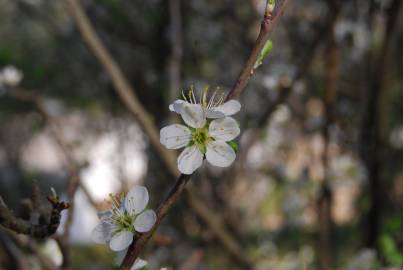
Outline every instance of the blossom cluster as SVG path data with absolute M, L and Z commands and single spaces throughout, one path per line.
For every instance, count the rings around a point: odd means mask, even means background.
M 169 149 L 176 149 L 185 148 L 178 158 L 178 168 L 182 174 L 191 174 L 201 166 L 204 158 L 210 163 L 219 167 L 227 167 L 231 165 L 236 157 L 232 141 L 241 133 L 238 124 L 231 116 L 238 112 L 242 106 L 235 100 L 224 102 L 223 96 L 217 98 L 217 91 L 207 100 L 208 89 L 206 89 L 197 101 L 194 92 L 190 90 L 188 96 L 183 95 L 183 100 L 177 100 L 169 106 L 170 110 L 181 115 L 185 125 L 175 124 L 162 128 L 160 132 L 160 142 Z M 93 229 L 92 238 L 95 243 L 108 244 L 112 250 L 120 252 L 119 258 L 125 255 L 134 238 L 152 229 L 157 219 L 156 213 L 152 210 L 146 208 L 149 200 L 148 190 L 144 187 L 137 185 L 132 187 L 126 196 L 118 196 L 110 195 L 112 205 L 111 209 L 98 213 L 100 223 Z M 146 260 L 137 259 L 131 270 L 148 269 Z

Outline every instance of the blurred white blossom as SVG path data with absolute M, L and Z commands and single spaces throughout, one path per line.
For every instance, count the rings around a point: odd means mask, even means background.
M 21 81 L 23 77 L 23 73 L 15 67 L 13 66 L 5 66 L 0 72 L 0 85 L 2 84 L 13 87 L 18 85 Z

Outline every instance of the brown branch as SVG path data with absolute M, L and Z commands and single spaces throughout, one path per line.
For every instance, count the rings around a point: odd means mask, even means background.
M 259 118 L 257 122 L 256 127 L 251 130 L 247 139 L 243 144 L 241 148 L 243 150 L 240 155 L 239 159 L 239 163 L 242 163 L 246 157 L 247 151 L 255 144 L 259 137 L 259 131 L 267 125 L 273 112 L 277 109 L 278 106 L 286 101 L 296 83 L 303 78 L 309 73 L 310 67 L 313 61 L 315 54 L 318 50 L 323 42 L 327 40 L 335 22 L 339 15 L 341 10 L 340 5 L 334 6 L 328 0 L 329 7 L 324 26 L 318 30 L 309 47 L 298 66 L 297 72 L 291 81 L 288 78 L 280 79 L 278 87 L 278 96 L 266 106 L 267 108 Z
M 271 33 L 281 17 L 284 11 L 287 4 L 288 0 L 280 0 L 276 2 L 275 8 L 273 12 L 266 12 L 262 21 L 260 31 L 253 47 L 250 55 L 238 78 L 236 82 L 229 92 L 226 98 L 226 101 L 237 98 L 239 97 L 241 93 L 246 87 L 255 70 L 255 65 L 257 58 L 258 60 L 259 55 L 269 38 Z
M 69 256 L 68 240 L 71 226 L 73 222 L 73 213 L 75 208 L 74 197 L 79 187 L 80 187 L 93 207 L 97 209 L 97 205 L 88 190 L 82 183 L 80 177 L 80 165 L 77 163 L 72 155 L 72 149 L 65 141 L 61 132 L 61 128 L 59 122 L 47 112 L 43 97 L 32 91 L 20 88 L 9 89 L 10 96 L 20 100 L 33 103 L 36 108 L 48 123 L 50 128 L 51 134 L 64 155 L 65 161 L 64 166 L 69 176 L 69 180 L 67 194 L 68 200 L 70 203 L 69 212 L 64 228 L 63 237 L 58 242 L 63 253 L 63 268 L 68 268 L 70 254 Z
M 322 129 L 322 134 L 324 141 L 324 147 L 322 155 L 322 161 L 324 170 L 324 174 L 321 185 L 321 192 L 317 201 L 319 229 L 318 257 L 321 270 L 329 270 L 333 269 L 333 256 L 331 238 L 333 221 L 331 213 L 332 203 L 332 193 L 329 182 L 329 160 L 328 156 L 329 152 L 330 137 L 329 130 L 330 126 L 334 123 L 334 108 L 337 97 L 337 81 L 339 61 L 339 51 L 334 38 L 334 28 L 335 24 L 333 23 L 328 42 L 327 48 L 324 52 L 326 79 L 326 91 L 324 99 L 324 118 L 325 120 Z
M 171 189 L 165 200 L 162 202 L 156 212 L 157 216 L 156 222 L 153 228 L 148 232 L 143 234 L 134 242 L 130 246 L 124 260 L 121 265 L 121 269 L 130 269 L 133 264 L 140 254 L 146 244 L 160 224 L 162 220 L 167 214 L 170 209 L 173 205 L 178 199 L 180 195 L 183 191 L 187 182 L 191 179 L 191 175 L 187 175 L 181 174 L 175 184 Z
M 136 117 L 143 129 L 150 139 L 150 143 L 156 150 L 166 166 L 169 172 L 173 177 L 177 177 L 178 173 L 175 156 L 173 152 L 168 151 L 159 143 L 159 133 L 153 123 L 151 118 L 139 102 L 127 80 L 121 71 L 96 34 L 94 29 L 84 12 L 79 2 L 75 0 L 67 0 L 73 16 L 75 19 L 78 27 L 87 44 L 109 74 L 117 92 L 121 99 L 128 108 L 131 113 Z M 219 231 L 215 230 L 216 226 L 211 227 L 210 219 L 205 220 L 205 214 L 203 213 L 209 212 L 205 206 L 200 201 L 199 203 L 204 208 L 203 212 L 199 212 L 199 208 L 192 208 L 206 223 L 211 229 L 217 238 L 225 245 L 221 232 L 225 231 L 225 227 L 221 226 Z M 209 215 L 216 219 L 220 217 L 210 212 Z M 188 192 L 188 197 L 192 197 L 192 194 Z
M 380 175 L 381 171 L 381 162 L 380 153 L 382 140 L 381 139 L 381 107 L 382 97 L 386 88 L 385 78 L 387 70 L 389 57 L 391 52 L 390 48 L 393 38 L 393 34 L 397 25 L 402 1 L 398 0 L 393 0 L 387 11 L 387 17 L 384 36 L 377 57 L 374 58 L 375 50 L 370 53 L 369 58 L 375 59 L 373 65 L 368 65 L 368 74 L 365 81 L 372 77 L 370 86 L 365 85 L 366 92 L 365 109 L 363 114 L 360 138 L 360 154 L 368 175 L 370 203 L 369 211 L 365 217 L 365 223 L 366 230 L 364 230 L 366 246 L 370 248 L 377 248 L 377 243 L 379 235 L 381 217 L 381 213 L 386 194 L 383 191 L 383 186 Z
M 97 35 L 91 23 L 77 0 L 66 0 L 79 29 L 86 43 L 101 63 L 110 76 L 117 92 L 127 107 L 136 117 L 146 134 L 149 136 L 151 145 L 155 148 L 162 158 L 172 175 L 177 175 L 176 161 L 173 154 L 169 152 L 160 144 L 158 132 L 150 116 L 138 100 L 134 93 L 133 89 L 112 57 L 108 52 Z M 287 0 L 280 0 L 272 14 L 266 13 L 262 22 L 261 30 L 251 55 L 247 63 L 236 84 L 227 97 L 227 99 L 238 97 L 247 84 L 253 72 L 253 67 L 260 52 L 277 22 L 284 10 Z M 191 175 L 180 175 L 175 185 L 166 199 L 161 204 L 157 212 L 157 222 L 151 231 L 144 234 L 131 245 L 127 254 L 122 264 L 122 269 L 129 269 L 166 214 L 183 190 Z
M 260 32 L 253 48 L 252 52 L 235 85 L 228 94 L 225 100 L 236 98 L 238 98 L 246 86 L 253 73 L 255 63 L 262 49 L 269 37 L 274 27 L 284 11 L 287 1 L 288 0 L 281 0 L 277 3 L 273 14 L 265 13 L 261 26 Z M 192 175 L 187 175 L 181 174 L 174 187 L 171 191 L 166 200 L 161 203 L 157 213 L 157 221 L 156 223 L 151 231 L 143 235 L 129 247 L 128 251 L 121 265 L 121 269 L 129 269 L 138 257 L 145 245 L 159 225 L 162 219 L 183 190 L 183 188 L 176 188 L 179 187 L 184 187 Z M 164 215 L 160 215 L 160 209 L 164 209 Z M 248 264 L 247 269 L 252 268 Z
M 15 216 L 15 215 L 7 206 L 0 196 L 0 224 L 4 227 L 18 233 L 29 235 L 35 238 L 45 238 L 50 236 L 54 234 L 59 226 L 61 217 L 61 212 L 69 207 L 69 204 L 59 200 L 58 196 L 53 195 L 47 197 L 47 199 L 51 205 L 51 208 L 47 210 L 41 209 L 32 209 L 39 214 L 34 221 L 29 221 Z M 36 204 L 36 202 L 32 202 L 32 204 Z M 35 194 L 35 188 L 34 191 Z

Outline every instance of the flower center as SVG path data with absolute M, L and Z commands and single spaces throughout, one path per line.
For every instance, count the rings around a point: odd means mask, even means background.
M 121 204 L 122 203 L 119 197 L 114 195 L 110 194 L 110 196 L 112 203 L 112 216 L 111 218 L 114 224 L 117 226 L 116 231 L 127 230 L 133 232 L 134 232 L 133 223 L 135 219 L 135 216 L 129 214 L 126 210 L 122 209 Z
M 197 129 L 192 130 L 191 145 L 196 145 L 202 153 L 205 153 L 206 151 L 206 146 L 209 141 L 213 139 L 209 136 L 209 135 L 207 127 L 208 125 L 205 126 L 205 127 Z

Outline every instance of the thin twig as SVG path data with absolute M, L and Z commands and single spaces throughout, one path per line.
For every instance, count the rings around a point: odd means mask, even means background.
M 236 82 L 226 97 L 226 101 L 237 98 L 239 97 L 241 93 L 246 87 L 249 81 L 255 70 L 255 65 L 257 58 L 258 60 L 259 55 L 269 38 L 271 33 L 281 17 L 284 11 L 287 4 L 288 0 L 280 0 L 276 2 L 275 8 L 273 12 L 265 12 L 264 17 L 261 23 L 261 27 L 256 41 L 253 47 L 250 55 Z
M 63 253 L 63 268 L 66 269 L 69 267 L 69 249 L 67 244 L 71 227 L 73 223 L 73 214 L 75 207 L 74 198 L 79 186 L 84 193 L 93 207 L 97 209 L 97 204 L 86 187 L 82 183 L 79 172 L 81 168 L 72 155 L 72 151 L 65 141 L 61 132 L 61 128 L 58 121 L 48 113 L 44 104 L 44 98 L 35 92 L 20 88 L 14 88 L 9 91 L 11 97 L 13 97 L 19 100 L 25 101 L 33 103 L 36 108 L 48 123 L 50 128 L 51 134 L 64 155 L 65 160 L 64 165 L 69 176 L 68 188 L 67 195 L 70 206 L 69 212 L 64 228 L 63 236 L 58 242 Z
M 0 198 L 0 224 L 4 227 L 18 233 L 29 235 L 36 238 L 45 238 L 50 236 L 54 234 L 59 226 L 61 217 L 61 212 L 69 207 L 69 204 L 59 200 L 58 196 L 51 195 L 47 197 L 48 200 L 52 207 L 47 211 L 42 211 L 35 221 L 33 222 L 16 217 L 14 213 L 9 209 L 1 197 Z
M 154 124 L 152 119 L 138 100 L 133 89 L 112 57 L 108 52 L 97 35 L 91 23 L 82 8 L 79 1 L 75 0 L 67 0 L 72 14 L 83 37 L 86 43 L 109 74 L 118 94 L 131 113 L 136 117 L 143 129 L 150 139 L 150 143 L 155 149 L 166 166 L 170 174 L 176 178 L 179 174 L 176 163 L 176 158 L 173 152 L 168 151 L 159 143 L 159 133 Z M 199 212 L 199 208 L 192 208 L 207 224 L 218 239 L 222 242 L 225 248 L 225 240 L 222 236 L 222 232 L 226 230 L 224 226 L 220 226 L 218 231 L 216 230 L 217 226 L 213 226 L 210 221 L 212 219 L 205 219 L 206 215 L 209 211 L 200 201 L 198 205 L 202 205 L 203 212 Z M 210 211 L 209 215 L 216 219 L 221 218 Z M 188 192 L 188 197 L 192 197 L 192 194 Z
M 366 230 L 364 230 L 366 246 L 370 248 L 378 248 L 378 240 L 380 229 L 381 214 L 385 197 L 383 186 L 381 179 L 381 171 L 382 167 L 380 153 L 382 140 L 381 135 L 381 108 L 382 96 L 385 95 L 386 85 L 385 76 L 386 78 L 389 58 L 391 52 L 390 48 L 393 40 L 393 34 L 398 24 L 399 17 L 402 1 L 398 0 L 393 0 L 387 10 L 387 19 L 385 27 L 385 33 L 378 52 L 372 51 L 369 58 L 374 60 L 373 66 L 369 66 L 368 70 L 369 74 L 365 81 L 369 78 L 372 78 L 370 86 L 365 85 L 366 90 L 365 94 L 366 100 L 362 120 L 360 139 L 360 154 L 367 172 L 368 177 L 370 202 L 369 210 L 365 217 L 365 223 Z
M 277 109 L 279 105 L 284 103 L 287 99 L 296 83 L 303 78 L 304 78 L 309 71 L 315 55 L 322 43 L 327 40 L 334 24 L 340 13 L 340 5 L 333 9 L 329 2 L 328 12 L 326 15 L 326 21 L 323 28 L 318 29 L 315 36 L 312 41 L 312 45 L 308 47 L 308 50 L 303 57 L 299 65 L 296 73 L 291 82 L 287 79 L 285 80 L 281 79 L 279 82 L 278 96 L 266 106 L 266 109 L 257 121 L 256 127 L 249 131 L 248 137 L 241 147 L 242 150 L 239 159 L 239 163 L 242 163 L 246 157 L 247 152 L 257 141 L 259 137 L 259 131 L 267 125 L 273 112 Z
M 322 134 L 324 142 L 324 148 L 322 154 L 322 162 L 324 170 L 324 173 L 321 185 L 321 191 L 317 200 L 318 222 L 319 240 L 318 244 L 319 264 L 321 270 L 329 270 L 333 269 L 333 256 L 331 238 L 333 225 L 331 212 L 332 204 L 332 192 L 329 181 L 329 150 L 330 138 L 329 129 L 334 121 L 334 107 L 337 100 L 337 81 L 339 61 L 339 50 L 336 43 L 334 35 L 334 28 L 335 24 L 333 23 L 328 42 L 327 48 L 324 52 L 326 75 L 326 91 L 324 99 L 324 115 L 325 121 L 322 128 Z
M 251 54 L 236 83 L 227 96 L 226 100 L 238 98 L 247 85 L 250 78 L 253 74 L 254 67 L 261 50 L 267 41 L 274 27 L 284 11 L 287 1 L 288 0 L 282 0 L 277 3 L 275 9 L 272 14 L 265 13 L 261 26 L 260 32 L 253 48 Z M 132 243 L 121 265 L 121 269 L 130 269 L 130 268 L 138 257 L 145 245 L 161 222 L 161 220 L 166 214 L 166 213 L 177 199 L 184 188 L 176 188 L 179 187 L 184 187 L 192 175 L 187 175 L 181 174 L 174 187 L 166 199 L 161 203 L 159 208 L 157 211 L 157 221 L 152 230 L 149 232 L 140 236 L 138 240 Z M 163 210 L 163 215 L 160 214 L 160 210 Z

